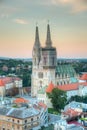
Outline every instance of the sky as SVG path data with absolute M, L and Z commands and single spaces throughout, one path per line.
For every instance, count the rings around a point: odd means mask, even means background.
M 51 37 L 53 45 L 53 46 L 57 48 L 57 57 L 60 58 L 87 58 L 87 0 L 0 0 L 0 57 L 22 58 L 32 58 L 32 51 L 35 39 L 35 33 L 36 23 L 38 23 L 40 41 L 42 46 L 44 47 L 45 45 L 47 29 L 48 19 L 49 21 L 51 32 Z

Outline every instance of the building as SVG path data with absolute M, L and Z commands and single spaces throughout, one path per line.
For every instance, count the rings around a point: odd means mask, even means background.
M 44 126 L 44 124 L 48 124 L 48 109 L 46 105 L 42 102 L 40 102 L 36 99 L 34 98 L 30 98 L 29 100 L 29 97 L 25 98 L 21 97 L 19 98 L 15 98 L 7 99 L 9 98 L 2 100 L 4 101 L 0 101 L 0 106 L 1 104 L 0 109 L 0 130 L 27 130 L 36 129 L 34 130 L 41 128 L 41 126 Z M 7 102 L 8 101 L 10 102 Z
M 80 96 L 84 96 L 87 95 L 87 82 L 77 83 L 79 82 L 76 83 L 68 84 L 56 86 L 52 83 L 50 83 L 46 89 L 45 88 L 46 93 L 51 93 L 54 88 L 57 88 L 66 92 L 67 96 L 67 100 L 68 99 L 72 96 L 76 96 L 76 95 Z
M 11 89 L 15 87 L 16 88 L 18 88 L 20 93 L 21 93 L 21 89 L 23 85 L 22 83 L 22 79 L 21 79 L 17 77 L 0 77 L 0 96 L 2 96 L 2 97 L 6 95 L 9 91 Z
M 28 108 L 24 109 L 26 108 L 12 108 L 0 107 L 0 130 L 28 130 L 35 127 L 39 125 L 39 113 L 36 109 Z
M 38 100 L 43 101 L 46 105 L 47 103 L 47 106 L 51 108 L 52 106 L 52 104 L 50 100 L 47 95 L 47 93 L 51 93 L 54 88 L 57 88 L 61 90 L 66 92 L 67 98 L 68 101 L 71 97 L 72 96 L 77 96 L 75 95 L 82 96 L 86 96 L 87 94 L 87 82 L 80 82 L 68 84 L 60 85 L 54 85 L 51 81 L 47 87 L 43 87 L 42 89 L 38 90 L 37 96 Z
M 74 124 L 67 124 L 66 120 L 61 120 L 57 122 L 54 126 L 54 130 L 84 130 L 84 128 L 82 126 Z
M 47 35 L 46 40 L 45 47 L 41 47 L 41 44 L 39 39 L 39 35 L 38 26 L 36 26 L 35 41 L 33 48 L 32 55 L 32 60 L 33 64 L 32 69 L 32 76 L 31 80 L 32 78 L 31 89 L 31 95 L 33 96 L 37 96 L 39 90 L 43 89 L 48 86 L 51 81 L 55 85 L 61 85 L 70 83 L 77 82 L 78 78 L 77 79 L 77 75 L 75 71 L 71 65 L 61 64 L 57 64 L 57 52 L 55 47 L 53 47 L 51 37 L 50 29 L 50 25 L 48 23 L 47 28 Z

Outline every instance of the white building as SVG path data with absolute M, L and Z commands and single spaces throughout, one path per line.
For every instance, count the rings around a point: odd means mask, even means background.
M 54 126 L 54 130 L 83 130 L 85 129 L 81 126 L 80 126 L 73 124 L 66 124 L 68 123 L 64 120 L 61 120 L 57 122 Z
M 23 80 L 17 77 L 0 77 L 0 96 L 5 96 L 6 94 L 6 92 L 15 87 L 19 89 L 23 87 L 22 81 Z M 20 90 L 19 91 L 20 93 Z

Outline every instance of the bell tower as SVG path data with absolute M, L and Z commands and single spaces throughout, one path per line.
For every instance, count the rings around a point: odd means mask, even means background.
M 47 24 L 47 31 L 46 38 L 45 47 L 41 47 L 40 43 L 39 36 L 38 26 L 36 26 L 35 39 L 35 41 L 32 53 L 32 63 L 33 61 L 32 70 L 32 79 L 31 86 L 32 84 L 31 89 L 31 94 L 32 96 L 36 96 L 37 97 L 39 91 L 41 90 L 48 85 L 51 81 L 55 84 L 55 73 L 56 67 L 57 57 L 56 48 L 52 46 L 51 35 L 50 30 L 50 26 L 51 25 Z
M 43 68 L 55 69 L 56 68 L 57 60 L 57 55 L 56 48 L 52 46 L 51 36 L 50 31 L 50 26 L 48 23 L 47 28 L 47 34 L 45 46 L 46 47 L 42 48 L 42 56 L 41 54 L 42 57 L 41 58 L 43 62 Z

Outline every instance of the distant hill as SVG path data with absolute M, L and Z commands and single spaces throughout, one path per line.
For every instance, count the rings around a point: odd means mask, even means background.
M 73 59 L 62 58 L 58 58 L 58 61 L 61 62 L 68 62 L 66 63 L 70 62 L 68 63 L 72 62 L 70 63 L 75 62 L 86 62 L 87 64 L 87 59 L 85 58 L 79 58 L 75 59 L 77 58 Z
M 32 58 L 16 58 L 4 57 L 0 57 L 0 60 L 7 60 L 12 59 L 17 60 L 21 60 L 26 62 L 27 61 L 32 61 Z
M 0 57 L 0 60 L 8 60 L 12 58 L 4 57 Z
M 87 62 L 87 58 L 74 58 L 76 59 L 72 58 L 68 59 L 70 58 L 58 58 L 57 60 L 60 62 L 68 62 L 66 63 L 70 62 L 68 63 L 73 62 Z M 32 58 L 16 58 L 4 57 L 0 57 L 0 60 L 7 60 L 12 59 L 17 60 L 21 60 L 25 62 L 30 61 L 32 61 Z

